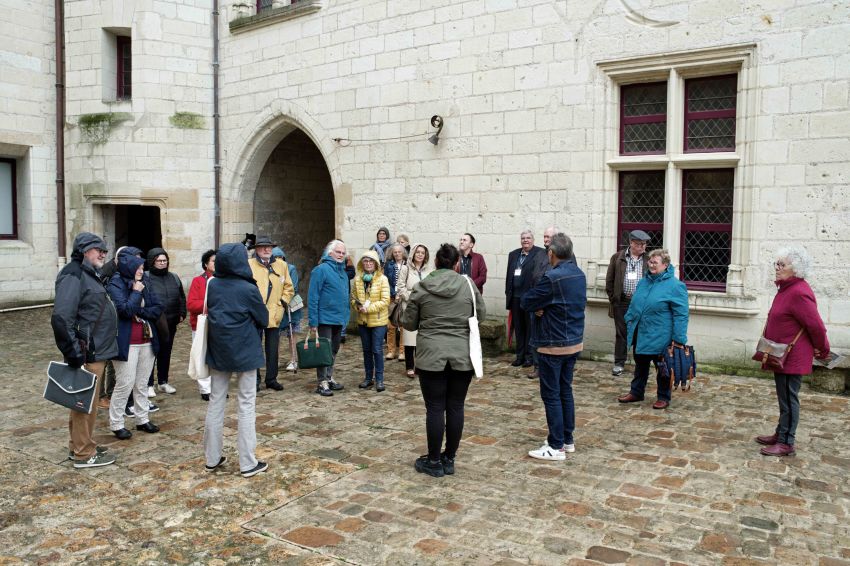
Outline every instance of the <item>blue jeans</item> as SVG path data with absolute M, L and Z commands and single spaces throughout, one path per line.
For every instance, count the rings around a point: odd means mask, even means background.
M 383 382 L 384 376 L 384 364 L 383 345 L 387 330 L 387 326 L 369 327 L 360 324 L 358 328 L 360 334 L 364 359 L 365 373 L 366 382 L 374 379 L 379 383 Z
M 802 379 L 802 375 L 774 373 L 775 385 L 780 411 L 779 420 L 775 431 L 778 437 L 778 442 L 794 446 L 795 442 L 795 434 L 799 419 L 800 402 L 798 397 Z
M 561 356 L 538 353 L 540 394 L 544 404 L 549 432 L 547 439 L 549 446 L 555 449 L 560 449 L 566 444 L 574 444 L 573 435 L 575 427 L 575 418 L 574 399 L 572 389 L 573 372 L 578 354 Z
M 635 371 L 630 390 L 631 394 L 640 399 L 643 399 L 649 375 L 650 365 L 658 359 L 658 354 L 654 355 L 640 354 L 633 352 L 635 367 Z M 656 380 L 657 384 L 657 399 L 670 403 L 671 399 L 671 385 L 669 377 L 665 377 L 657 370 Z

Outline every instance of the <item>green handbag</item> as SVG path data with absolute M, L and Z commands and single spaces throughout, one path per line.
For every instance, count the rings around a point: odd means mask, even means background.
M 334 357 L 332 352 L 331 343 L 329 338 L 319 337 L 317 332 L 314 340 L 310 340 L 308 331 L 303 343 L 298 343 L 296 349 L 299 369 L 306 369 L 332 366 L 334 362 Z

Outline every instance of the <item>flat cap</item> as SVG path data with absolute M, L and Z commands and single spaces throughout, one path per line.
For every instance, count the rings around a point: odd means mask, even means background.
M 645 231 L 638 229 L 630 232 L 629 239 L 632 240 L 649 241 L 651 238 Z

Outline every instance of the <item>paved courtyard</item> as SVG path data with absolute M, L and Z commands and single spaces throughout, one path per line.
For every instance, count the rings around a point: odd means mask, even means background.
M 50 308 L 0 315 L 0 564 L 142 563 L 365 564 L 773 564 L 850 565 L 850 398 L 813 393 L 804 386 L 797 457 L 782 459 L 761 457 L 752 436 L 770 432 L 776 417 L 772 380 L 703 375 L 695 392 L 675 394 L 670 411 L 652 411 L 650 402 L 620 407 L 614 397 L 626 389 L 627 378 L 611 378 L 608 364 L 579 362 L 575 382 L 578 427 L 575 453 L 564 463 L 536 462 L 525 455 L 545 438 L 545 419 L 536 384 L 508 364 L 510 357 L 487 361 L 485 378 L 473 384 L 468 400 L 466 426 L 455 475 L 437 479 L 415 473 L 412 462 L 425 451 L 424 410 L 416 381 L 405 378 L 401 362 L 388 362 L 387 392 L 358 390 L 360 355 L 357 338 L 345 344 L 337 375 L 347 388 L 330 399 L 313 395 L 314 373 L 284 374 L 285 392 L 261 392 L 257 405 L 258 457 L 271 463 L 268 473 L 244 480 L 235 466 L 235 398 L 229 401 L 225 446 L 228 462 L 221 473 L 205 473 L 201 447 L 205 406 L 185 372 L 190 333 L 187 325 L 179 330 L 172 381 L 179 392 L 155 398 L 162 410 L 151 417 L 163 432 L 119 442 L 109 433 L 104 410 L 99 412 L 97 440 L 119 457 L 117 466 L 75 471 L 67 460 L 67 412 L 41 399 L 47 362 L 58 358 L 49 324 Z

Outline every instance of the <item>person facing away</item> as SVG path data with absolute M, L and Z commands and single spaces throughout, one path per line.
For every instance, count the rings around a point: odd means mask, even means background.
M 204 430 L 204 448 L 207 471 L 213 472 L 225 464 L 226 458 L 223 454 L 223 424 L 230 379 L 235 372 L 237 383 L 237 447 L 240 473 L 247 478 L 267 470 L 269 465 L 255 458 L 256 432 L 255 428 L 256 370 L 264 365 L 264 355 L 260 335 L 269 323 L 269 312 L 258 289 L 248 262 L 247 251 L 242 243 L 229 243 L 222 245 L 217 254 L 214 276 L 207 289 L 208 323 L 208 344 L 206 360 L 210 370 L 211 389 Z

